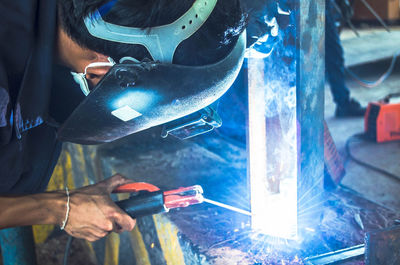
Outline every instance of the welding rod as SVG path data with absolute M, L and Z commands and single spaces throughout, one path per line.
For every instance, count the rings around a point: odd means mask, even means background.
M 252 216 L 252 213 L 248 211 L 244 210 L 228 205 L 218 202 L 205 198 L 204 197 L 204 202 L 206 202 L 223 208 L 240 213 L 245 215 Z

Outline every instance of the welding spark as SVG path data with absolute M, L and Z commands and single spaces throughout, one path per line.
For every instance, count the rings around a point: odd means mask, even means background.
M 304 229 L 311 232 L 315 232 L 315 229 L 313 228 L 307 227 Z

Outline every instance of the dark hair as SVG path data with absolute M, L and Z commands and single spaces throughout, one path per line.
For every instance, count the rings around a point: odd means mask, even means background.
M 181 43 L 176 50 L 174 57 L 173 63 L 185 65 L 202 65 L 212 63 L 221 59 L 228 54 L 239 35 L 244 29 L 247 19 L 240 5 L 240 0 L 218 0 L 215 8 L 209 18 L 198 31 L 189 38 Z M 143 46 L 137 45 L 125 44 L 103 40 L 94 37 L 89 34 L 84 24 L 83 19 L 94 11 L 110 1 L 111 0 L 58 0 L 61 25 L 64 31 L 76 42 L 83 47 L 87 48 L 111 57 L 117 60 L 125 56 L 131 56 L 141 60 L 145 58 L 152 58 Z M 118 25 L 142 28 L 144 29 L 171 23 L 184 14 L 193 4 L 195 0 L 118 0 L 108 13 L 102 18 L 106 21 Z

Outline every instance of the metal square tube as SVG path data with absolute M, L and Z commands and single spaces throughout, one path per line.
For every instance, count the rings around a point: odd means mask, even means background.
M 249 170 L 251 194 L 252 222 L 253 229 L 273 236 L 287 238 L 297 238 L 300 222 L 307 222 L 311 212 L 318 204 L 322 183 L 324 169 L 323 138 L 324 90 L 324 62 L 324 20 L 325 4 L 324 0 L 310 1 L 302 0 L 300 1 L 280 1 L 280 3 L 290 7 L 290 13 L 287 18 L 286 24 L 280 28 L 276 44 L 272 52 L 262 56 L 258 53 L 249 53 L 248 65 L 249 93 Z

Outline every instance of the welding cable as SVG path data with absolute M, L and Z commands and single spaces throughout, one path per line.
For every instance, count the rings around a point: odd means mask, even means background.
M 374 88 L 378 86 L 384 82 L 392 73 L 394 69 L 396 62 L 397 59 L 400 54 L 400 50 L 393 55 L 391 63 L 388 69 L 378 80 L 374 81 L 370 81 L 364 80 L 357 75 L 348 68 L 345 68 L 346 72 L 360 85 L 367 88 Z
M 400 182 L 400 176 L 396 175 L 381 168 L 379 168 L 369 163 L 362 161 L 355 157 L 354 156 L 351 152 L 350 144 L 357 138 L 361 140 L 367 139 L 365 133 L 358 133 L 346 139 L 346 145 L 345 147 L 348 158 L 358 164 L 364 167 L 372 170 L 386 176 L 391 178 L 399 182 Z M 347 160 L 346 163 L 348 162 Z
M 63 265 L 67 265 L 68 264 L 68 260 L 69 252 L 72 242 L 73 238 L 72 236 L 69 236 L 66 244 L 63 260 Z

